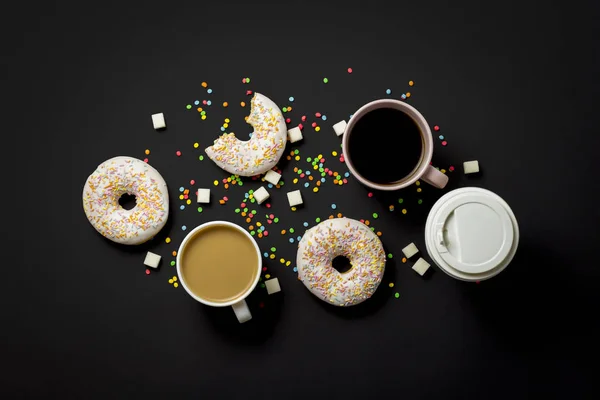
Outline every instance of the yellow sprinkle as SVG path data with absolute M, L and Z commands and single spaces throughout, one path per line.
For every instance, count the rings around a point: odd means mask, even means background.
M 291 207 L 291 211 L 295 211 L 298 209 L 295 207 Z
M 415 184 L 416 186 L 420 186 L 420 181 L 416 181 Z
M 270 278 L 270 274 L 266 274 L 265 277 L 265 279 L 269 279 Z
M 402 209 L 402 213 L 405 214 L 407 213 L 407 210 L 406 209 Z
M 394 283 L 390 282 L 389 285 L 390 288 L 394 287 Z
M 319 188 L 318 187 L 314 187 L 313 189 L 313 193 L 314 191 L 315 193 L 319 191 Z
M 166 243 L 170 243 L 171 241 L 170 237 L 167 237 L 165 240 Z
M 279 261 L 281 262 L 279 263 L 283 263 L 281 264 L 285 263 L 285 259 L 281 258 Z
M 288 260 L 288 262 L 287 260 L 285 265 L 287 266 L 291 265 L 291 261 Z
M 169 281 L 169 284 L 173 284 L 174 283 L 172 279 L 169 279 L 168 283 Z
M 335 151 L 332 151 L 332 156 L 334 156 L 334 157 L 338 155 L 339 154 Z
M 191 204 L 191 200 L 189 199 L 185 202 L 189 205 Z
M 315 131 L 318 132 L 320 131 L 320 126 L 316 126 L 318 127 L 315 127 Z
M 218 186 L 219 182 L 218 180 L 214 180 L 213 184 L 215 185 L 213 186 Z
M 256 224 L 259 228 L 262 224 L 260 222 L 257 222 Z
M 224 123 L 223 126 L 224 128 L 228 128 L 229 125 L 226 123 Z
M 179 197 L 180 200 L 184 200 L 184 196 L 182 193 Z
M 323 158 L 323 156 L 324 155 L 320 154 L 316 157 L 319 159 Z
M 297 161 L 301 160 L 300 159 L 300 156 L 296 156 L 295 159 Z
M 270 259 L 275 259 L 275 254 L 272 254 L 268 257 L 270 257 Z
M 178 283 L 175 282 L 173 285 L 175 289 L 176 288 L 179 286 Z
M 445 169 L 441 169 L 440 171 L 445 174 L 446 172 L 446 170 Z
M 225 118 L 224 122 L 226 123 L 230 123 L 230 119 L 229 118 Z
M 200 147 L 199 146 L 199 143 L 197 142 L 195 143 L 194 143 L 193 147 L 196 148 Z
M 203 120 L 207 119 L 206 118 L 206 115 L 202 115 L 201 118 Z
M 293 181 L 294 184 L 297 184 L 298 180 L 298 178 L 294 178 Z
M 420 188 L 417 188 L 417 192 L 420 192 L 418 193 L 422 192 L 422 188 L 418 187 Z
M 175 282 L 177 281 L 177 276 L 173 276 L 172 280 Z

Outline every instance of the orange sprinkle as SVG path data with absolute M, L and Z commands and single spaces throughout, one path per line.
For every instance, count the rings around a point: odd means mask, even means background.
M 197 110 L 198 112 L 202 112 L 204 110 L 200 107 L 198 107 Z
M 189 189 L 185 189 L 183 193 L 184 193 L 184 195 L 190 194 L 189 193 Z
M 148 149 L 146 149 L 145 152 L 146 155 L 149 155 L 150 154 L 150 150 Z
M 287 109 L 288 112 L 292 111 L 292 107 L 290 106 L 288 106 Z
M 365 225 L 369 226 L 370 225 L 370 221 L 368 220 L 366 220 L 365 223 Z
M 332 182 L 337 185 L 339 181 L 336 179 Z
M 176 256 L 177 254 L 176 250 L 175 252 L 174 250 L 172 253 L 173 256 Z
M 338 213 L 337 216 L 339 218 L 343 217 L 342 216 L 342 213 Z
M 407 98 L 411 97 L 411 93 L 409 92 L 407 92 L 406 95 Z
M 376 234 L 378 235 L 376 236 L 382 236 L 382 232 L 380 231 L 379 230 Z
M 314 179 L 312 175 L 311 175 L 308 177 L 311 182 L 313 179 Z
M 202 87 L 206 88 L 207 87 L 207 83 L 206 82 L 202 82 L 201 85 Z
M 407 261 L 406 257 L 403 257 L 402 259 L 402 263 L 406 263 Z
M 225 200 L 221 199 L 220 201 L 219 199 L 219 203 L 222 205 L 225 204 Z
M 223 107 L 228 107 L 228 102 L 223 102 Z
M 244 217 L 248 214 L 245 212 L 241 212 L 241 216 Z
M 316 185 L 319 186 L 321 185 L 321 181 L 317 181 Z
M 288 161 L 291 160 L 291 156 L 287 155 L 289 156 L 286 157 Z
M 332 219 L 335 217 L 332 215 L 331 215 L 327 218 Z
M 282 236 L 283 235 L 287 232 L 286 231 L 285 229 L 281 231 Z
M 298 168 L 296 167 L 294 167 L 294 172 L 297 172 L 298 170 Z
M 409 86 L 413 86 L 414 84 L 415 83 L 411 80 L 408 82 Z
M 224 187 L 226 189 L 230 188 L 229 187 L 229 184 L 225 184 Z
M 262 233 L 258 233 L 258 237 L 261 238 L 263 237 L 263 234 Z
M 251 218 L 247 217 L 249 218 L 246 218 L 246 222 L 249 223 L 251 222 Z
M 246 103 L 242 101 L 241 103 L 240 101 L 240 106 L 243 107 L 247 106 L 246 105 Z
M 254 230 L 254 226 L 252 225 L 251 225 L 247 228 L 251 231 Z

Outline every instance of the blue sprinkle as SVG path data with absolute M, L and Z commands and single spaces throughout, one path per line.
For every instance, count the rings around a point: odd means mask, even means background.
M 335 210 L 337 207 L 337 205 L 336 204 L 332 204 L 331 207 L 331 208 Z
M 307 181 L 304 185 L 304 187 L 309 187 L 309 183 Z
M 326 180 L 323 176 L 321 179 L 322 184 L 323 182 L 324 184 Z
M 269 183 L 268 186 L 268 188 L 273 188 L 273 184 Z
M 301 241 L 302 236 L 297 236 L 297 241 Z
M 343 175 L 346 177 L 349 177 L 350 176 L 349 172 L 347 172 Z
M 323 168 L 323 163 L 319 163 L 319 168 Z
M 181 205 L 180 208 L 180 210 L 184 210 L 185 209 L 185 205 Z
M 265 256 L 263 257 L 268 258 L 269 254 L 266 252 L 262 254 Z
M 209 100 L 207 102 L 208 107 L 209 106 L 213 103 Z
M 308 222 L 304 222 L 303 225 L 304 227 L 308 227 L 309 226 Z
M 185 191 L 184 190 L 184 187 L 180 187 L 179 190 L 181 192 Z
M 184 224 L 181 228 L 184 232 L 187 228 Z
M 439 139 L 442 140 L 444 139 L 444 136 L 443 135 L 439 135 Z
M 353 114 L 350 114 L 349 116 L 350 120 L 353 116 Z
M 250 134 L 249 132 L 249 136 L 251 139 L 253 134 L 251 132 Z
M 212 93 L 212 89 L 208 88 L 210 89 L 207 89 L 207 93 L 211 94 Z
M 327 121 L 327 119 L 326 115 L 322 115 L 321 119 L 325 121 L 326 119 Z
M 305 175 L 309 176 L 310 174 L 311 176 L 311 172 L 307 170 L 306 172 L 305 170 Z
M 245 198 L 249 198 L 249 193 L 246 192 L 245 194 Z
M 401 97 L 402 99 L 406 99 L 406 95 L 404 94 L 402 94 Z
M 261 232 L 265 230 L 265 226 L 263 224 L 260 228 Z
M 294 97 L 289 97 L 289 101 L 292 102 L 294 102 L 295 98 L 294 100 Z
M 289 242 L 292 243 L 294 243 L 294 238 L 289 238 Z
M 223 133 L 225 131 L 225 129 L 223 126 L 220 128 Z
M 297 272 L 297 267 L 294 267 L 293 270 L 295 272 Z
M 387 89 L 386 92 L 387 95 L 390 95 L 392 93 L 391 89 Z
M 195 100 L 194 103 L 195 105 L 199 105 L 200 102 L 197 100 Z

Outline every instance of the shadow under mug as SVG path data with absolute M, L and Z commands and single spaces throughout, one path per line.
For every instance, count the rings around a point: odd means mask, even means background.
M 370 102 L 364 105 L 354 113 L 347 125 L 342 140 L 342 148 L 345 160 L 349 170 L 362 184 L 373 189 L 389 191 L 401 189 L 410 186 L 420 179 L 437 188 L 443 189 L 446 185 L 449 177 L 430 165 L 432 157 L 434 144 L 432 135 L 429 125 L 420 112 L 410 105 L 401 101 L 390 99 L 381 99 Z M 379 108 L 389 108 L 398 110 L 409 116 L 418 126 L 422 142 L 422 148 L 420 160 L 413 170 L 405 177 L 397 181 L 383 184 L 373 182 L 363 177 L 355 168 L 352 162 L 352 155 L 348 148 L 349 139 L 357 122 L 368 113 Z
M 260 249 L 252 236 L 244 229 L 238 225 L 230 222 L 217 220 L 205 223 L 200 225 L 189 232 L 180 245 L 176 256 L 177 272 L 181 284 L 188 294 L 197 301 L 208 306 L 217 307 L 221 307 L 232 306 L 232 307 L 239 322 L 242 323 L 249 321 L 252 317 L 251 313 L 245 300 L 255 288 L 259 281 L 262 268 L 262 259 Z M 253 245 L 256 251 L 257 259 L 257 272 L 253 281 L 247 290 L 235 299 L 227 302 L 214 302 L 203 298 L 190 290 L 185 281 L 185 276 L 182 272 L 182 262 L 185 246 L 191 239 L 198 235 L 202 235 L 201 231 L 213 226 L 226 226 L 235 229 L 244 234 Z

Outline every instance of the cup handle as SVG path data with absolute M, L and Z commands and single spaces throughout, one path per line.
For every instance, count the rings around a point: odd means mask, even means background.
M 449 179 L 447 175 L 441 172 L 429 164 L 425 172 L 421 178 L 423 180 L 429 184 L 437 188 L 442 189 L 445 187 Z
M 252 317 L 249 309 L 247 304 L 245 300 L 242 300 L 237 303 L 233 304 L 232 307 L 239 322 L 242 323 L 249 321 Z

